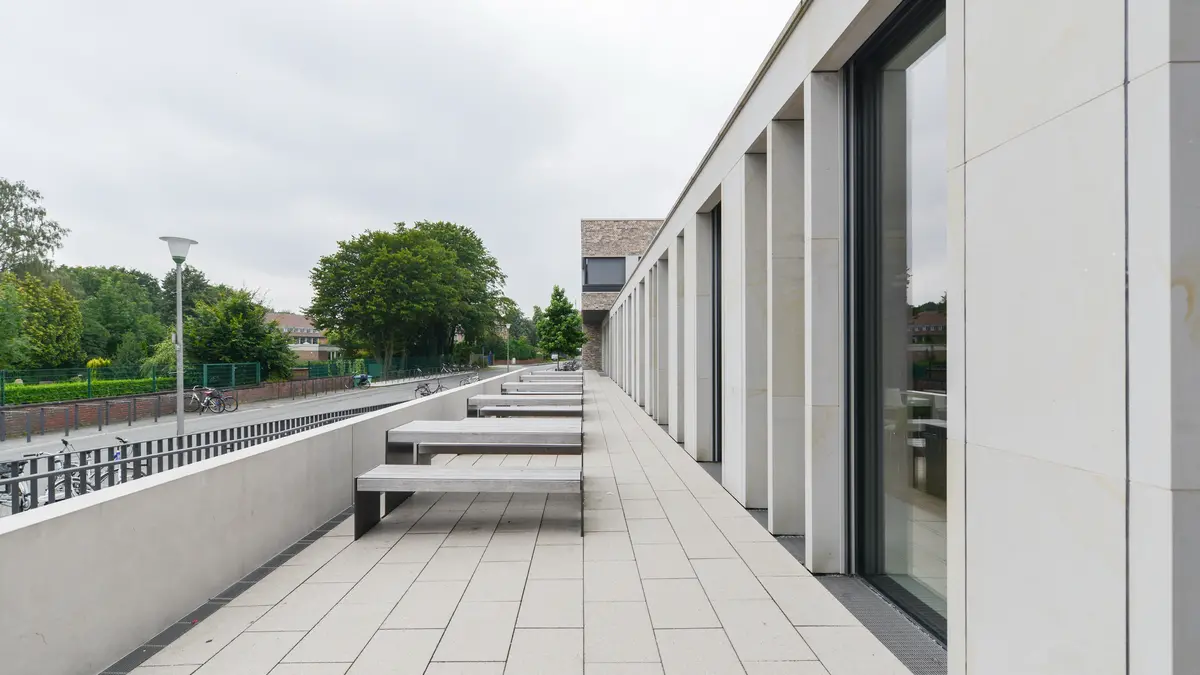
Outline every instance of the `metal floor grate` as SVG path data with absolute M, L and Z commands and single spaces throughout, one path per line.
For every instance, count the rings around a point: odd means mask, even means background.
M 826 575 L 816 578 L 877 638 L 915 675 L 947 675 L 948 661 L 945 647 L 898 608 L 884 598 L 865 581 L 857 577 Z

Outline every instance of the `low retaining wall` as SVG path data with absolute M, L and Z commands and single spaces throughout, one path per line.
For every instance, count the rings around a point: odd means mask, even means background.
M 0 671 L 52 675 L 95 675 L 225 589 L 352 504 L 352 477 L 383 462 L 386 430 L 413 420 L 463 419 L 468 396 L 499 393 L 503 382 L 518 380 L 524 368 L 461 387 L 118 486 L 0 519 Z

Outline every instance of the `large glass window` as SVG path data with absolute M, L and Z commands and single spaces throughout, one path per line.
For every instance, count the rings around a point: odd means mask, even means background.
M 944 1 L 913 0 L 903 5 L 849 66 L 852 207 L 849 233 L 851 257 L 851 434 L 854 462 L 855 568 L 944 639 L 946 630 L 947 218 L 947 110 Z
M 583 291 L 596 290 L 601 290 L 605 287 L 615 287 L 610 290 L 620 290 L 626 281 L 625 268 L 625 257 L 591 257 L 583 259 Z

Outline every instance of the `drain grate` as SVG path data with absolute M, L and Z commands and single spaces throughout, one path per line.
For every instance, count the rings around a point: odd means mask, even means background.
M 943 645 L 894 605 L 885 599 L 861 578 L 835 575 L 825 575 L 816 577 L 851 613 L 915 675 L 946 675 L 948 667 L 947 653 Z

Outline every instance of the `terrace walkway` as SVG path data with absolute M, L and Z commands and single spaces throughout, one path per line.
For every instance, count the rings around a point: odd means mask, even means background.
M 578 535 L 578 498 L 570 495 L 417 494 L 358 542 L 351 542 L 351 518 L 314 537 L 302 550 L 263 569 L 245 589 L 160 650 L 131 672 L 140 675 L 511 675 L 534 673 L 553 675 L 726 675 L 871 675 L 909 672 L 815 579 L 610 380 L 588 372 L 585 394 L 585 539 Z M 453 463 L 572 464 L 579 456 L 454 456 Z

